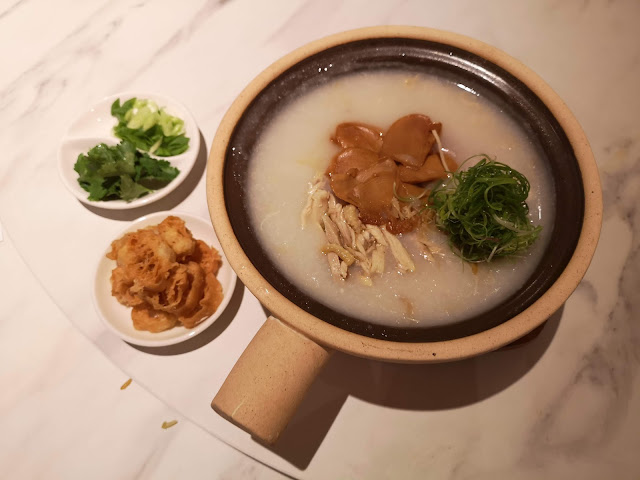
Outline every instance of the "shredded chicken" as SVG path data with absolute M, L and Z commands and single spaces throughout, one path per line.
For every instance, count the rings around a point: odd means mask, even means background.
M 397 262 L 398 266 L 401 270 L 411 272 L 415 271 L 415 265 L 411 258 L 409 254 L 396 236 L 387 231 L 385 227 L 382 230 L 384 235 L 386 239 L 389 244 L 391 251 Z
M 336 226 L 326 213 L 322 218 L 325 234 L 330 244 L 340 244 L 339 234 Z M 340 259 L 337 253 L 333 252 L 327 252 L 327 257 L 332 275 L 336 279 L 342 279 L 346 278 L 346 274 L 341 267 Z
M 374 237 L 377 243 L 381 245 L 388 246 L 388 244 L 380 227 L 373 225 L 367 225 L 366 228 L 369 233 Z
M 432 240 L 431 235 L 431 229 L 428 228 L 429 223 L 432 219 L 434 215 L 432 211 L 428 211 L 424 214 L 429 216 L 425 218 L 417 230 L 416 235 L 416 240 L 422 247 L 424 254 L 429 261 L 433 263 L 437 263 L 438 258 L 444 257 L 445 254 L 441 245 Z
M 322 249 L 323 253 L 333 253 L 337 254 L 344 263 L 348 266 L 352 265 L 355 261 L 355 257 L 348 251 L 344 248 L 339 245 L 335 244 L 326 244 Z
M 322 225 L 322 216 L 327 213 L 328 205 L 330 194 L 326 189 L 326 181 L 323 176 L 318 176 L 308 191 L 307 201 L 301 213 L 301 224 L 304 229 L 308 219 L 310 216 L 315 223 L 320 226 Z
M 332 276 L 337 280 L 346 279 L 352 266 L 358 266 L 361 272 L 359 279 L 365 285 L 372 285 L 372 277 L 385 273 L 385 259 L 387 250 L 391 250 L 399 269 L 408 272 L 415 272 L 415 265 L 407 251 L 398 238 L 384 227 L 360 222 L 358 208 L 350 204 L 342 205 L 329 190 L 326 179 L 320 178 L 309 189 L 308 200 L 302 215 L 302 221 L 305 226 L 309 222 L 318 225 L 324 232 L 327 242 L 321 250 L 326 256 Z M 396 201 L 393 206 L 399 218 L 404 219 L 418 215 L 417 211 Z
M 337 201 L 333 194 L 328 191 L 328 185 L 325 178 L 318 178 L 309 190 L 307 202 L 301 217 L 303 228 L 309 223 L 317 225 L 324 231 L 327 242 L 322 249 L 326 256 L 333 277 L 338 280 L 347 278 L 350 266 L 357 265 L 362 272 L 360 279 L 366 285 L 372 284 L 370 276 L 384 272 L 384 259 L 388 243 L 379 227 L 372 225 L 365 225 L 360 221 L 358 209 L 351 204 L 343 205 Z
M 348 204 L 343 207 L 343 214 L 346 222 L 356 231 L 360 231 L 364 228 L 362 222 L 360 221 L 357 209 L 354 205 Z
M 371 266 L 370 270 L 372 273 L 376 273 L 380 274 L 384 272 L 385 266 L 385 258 L 386 246 L 379 244 L 377 244 L 372 252 L 371 262 Z

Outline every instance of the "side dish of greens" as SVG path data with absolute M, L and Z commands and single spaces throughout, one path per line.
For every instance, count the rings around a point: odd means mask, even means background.
M 431 191 L 429 203 L 436 213 L 436 226 L 449 234 L 449 242 L 453 251 L 466 261 L 473 262 L 489 261 L 497 257 L 514 255 L 523 252 L 536 240 L 542 228 L 531 223 L 528 216 L 529 209 L 526 201 L 531 186 L 525 176 L 507 165 L 491 160 L 487 155 L 478 155 L 482 158 L 477 164 L 466 170 L 458 170 L 441 186 Z
M 167 113 L 153 101 L 134 97 L 121 104 L 120 99 L 116 99 L 111 106 L 111 114 L 118 120 L 118 124 L 114 127 L 113 132 L 116 137 L 130 142 L 140 150 L 148 152 L 157 156 L 166 157 L 178 155 L 186 151 L 189 145 L 189 138 L 185 136 L 184 121 L 178 117 L 172 116 Z
M 115 146 L 110 146 L 102 143 L 90 149 L 88 153 L 79 155 L 73 169 L 79 174 L 78 181 L 81 187 L 89 193 L 88 199 L 93 201 L 122 199 L 128 202 L 166 186 L 179 174 L 179 170 L 165 160 L 154 159 L 146 153 L 138 151 L 133 143 L 125 139 Z

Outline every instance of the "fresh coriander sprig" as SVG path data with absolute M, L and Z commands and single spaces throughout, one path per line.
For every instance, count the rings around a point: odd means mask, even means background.
M 179 170 L 171 165 L 168 161 L 152 158 L 146 153 L 137 151 L 134 145 L 124 139 L 119 145 L 109 146 L 103 143 L 97 145 L 85 153 L 79 155 L 73 169 L 78 173 L 78 181 L 81 187 L 89 193 L 88 199 L 92 201 L 103 201 L 121 199 L 129 202 L 167 185 L 179 174 Z

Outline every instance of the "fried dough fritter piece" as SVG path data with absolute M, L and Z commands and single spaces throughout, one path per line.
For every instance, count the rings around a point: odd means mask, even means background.
M 132 308 L 131 316 L 135 330 L 139 330 L 148 331 L 154 333 L 161 332 L 172 328 L 178 324 L 178 317 L 173 314 L 153 309 L 146 305 L 140 305 Z
M 157 231 L 162 238 L 174 251 L 178 259 L 182 259 L 193 254 L 196 244 L 191 232 L 186 226 L 184 221 L 178 217 L 174 216 L 169 216 L 156 227 Z
M 205 294 L 206 282 L 206 276 L 202 266 L 194 262 L 188 262 L 187 267 L 188 275 L 190 283 L 190 287 L 182 304 L 174 312 L 179 316 L 190 312 L 195 309 Z
M 153 291 L 162 291 L 166 286 L 170 270 L 176 262 L 176 254 L 162 238 L 151 229 L 143 229 L 135 232 L 128 233 L 120 240 L 112 243 L 111 258 L 115 257 L 118 266 L 122 268 L 125 276 L 133 282 L 132 291 L 137 292 L 146 289 Z
M 200 266 L 194 262 L 189 262 L 187 265 L 179 264 L 171 270 L 166 289 L 160 292 L 154 292 L 144 291 L 140 292 L 140 297 L 155 309 L 178 315 L 191 311 L 197 306 L 199 301 L 203 296 L 206 283 L 204 272 Z
M 178 317 L 179 322 L 187 328 L 192 328 L 211 315 L 217 310 L 223 299 L 223 292 L 222 287 L 215 275 L 208 273 L 205 278 L 206 280 L 206 285 L 204 293 L 204 297 L 200 300 L 199 305 L 195 310 L 188 315 L 182 315 Z
M 222 260 L 218 251 L 214 248 L 209 246 L 202 240 L 196 240 L 196 246 L 193 253 L 189 259 L 190 260 L 200 264 L 205 273 L 210 273 L 217 276 L 218 271 L 222 264 Z
M 120 267 L 117 267 L 112 271 L 110 280 L 112 288 L 111 293 L 118 301 L 120 303 L 126 306 L 134 307 L 138 305 L 144 304 L 144 300 L 143 300 L 133 293 L 130 290 L 133 285 L 133 281 L 128 278 L 125 274 L 124 269 Z

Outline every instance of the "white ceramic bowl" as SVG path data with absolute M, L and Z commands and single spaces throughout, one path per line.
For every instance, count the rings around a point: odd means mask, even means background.
M 191 338 L 203 331 L 219 318 L 231 299 L 237 278 L 235 273 L 229 264 L 211 225 L 209 221 L 182 212 L 158 212 L 140 218 L 130 224 L 109 242 L 101 253 L 96 269 L 93 292 L 93 300 L 96 310 L 106 327 L 127 342 L 135 345 L 151 347 L 167 346 L 182 342 Z M 157 225 L 170 214 L 183 219 L 195 238 L 200 239 L 218 250 L 222 258 L 222 265 L 217 275 L 223 289 L 224 298 L 215 313 L 190 330 L 180 325 L 163 332 L 154 333 L 136 330 L 133 326 L 131 318 L 131 308 L 120 304 L 111 294 L 111 285 L 110 280 L 111 272 L 116 266 L 116 262 L 107 258 L 106 254 L 111 250 L 110 243 L 125 234 L 152 225 Z
M 63 184 L 76 198 L 85 204 L 105 209 L 117 210 L 137 208 L 149 204 L 166 196 L 173 191 L 184 181 L 195 164 L 200 147 L 200 134 L 195 120 L 189 111 L 180 103 L 168 97 L 146 92 L 124 92 L 107 97 L 98 102 L 82 114 L 73 122 L 62 141 L 58 151 L 58 171 Z M 152 157 L 166 160 L 181 171 L 178 176 L 166 186 L 130 202 L 122 200 L 100 201 L 88 201 L 88 193 L 77 183 L 78 175 L 73 168 L 79 154 L 87 151 L 102 142 L 108 145 L 117 145 L 121 140 L 114 136 L 112 130 L 118 121 L 110 113 L 112 103 L 118 98 L 123 102 L 133 97 L 152 100 L 169 113 L 184 120 L 185 134 L 189 139 L 189 148 L 182 154 L 170 157 Z

